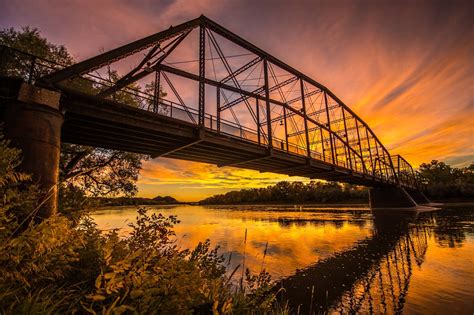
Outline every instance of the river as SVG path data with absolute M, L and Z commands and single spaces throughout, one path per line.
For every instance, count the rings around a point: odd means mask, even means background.
M 256 274 L 264 267 L 286 289 L 285 294 L 294 310 L 300 309 L 301 313 L 316 312 L 402 313 L 472 314 L 474 310 L 474 206 L 445 206 L 439 211 L 415 214 L 374 214 L 369 209 L 355 207 L 339 208 L 271 206 L 201 206 L 182 205 L 178 206 L 147 206 L 152 211 L 160 212 L 166 215 L 177 215 L 181 222 L 175 226 L 176 242 L 181 248 L 192 248 L 205 239 L 210 239 L 213 245 L 218 245 L 220 253 L 225 255 L 229 271 L 243 264 Z M 120 228 L 121 235 L 126 235 L 129 230 L 127 224 L 134 221 L 137 209 L 130 207 L 116 207 L 95 211 L 92 216 L 101 230 Z

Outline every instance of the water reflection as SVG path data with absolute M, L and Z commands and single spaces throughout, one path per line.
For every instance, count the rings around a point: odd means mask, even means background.
M 433 213 L 423 213 L 416 215 L 372 214 L 368 209 L 333 209 L 311 208 L 306 211 L 282 207 L 268 209 L 261 207 L 204 207 L 181 206 L 153 209 L 164 214 L 177 214 L 182 222 L 175 227 L 178 245 L 183 248 L 193 248 L 199 242 L 207 238 L 220 247 L 220 252 L 228 258 L 228 269 L 232 270 L 243 262 L 243 255 L 245 250 L 245 266 L 258 273 L 263 266 L 286 290 L 279 298 L 288 300 L 291 306 L 302 313 L 401 313 L 444 313 L 449 312 L 470 313 L 474 308 L 474 213 L 471 208 L 444 209 Z M 135 209 L 99 211 L 93 216 L 101 228 L 123 227 L 135 217 Z M 268 241 L 267 256 L 263 260 L 263 254 Z M 242 241 L 247 230 L 248 236 L 247 244 Z
M 156 208 L 152 211 L 168 214 L 177 214 L 181 222 L 174 228 L 177 235 L 177 244 L 182 248 L 192 248 L 205 239 L 210 239 L 213 245 L 220 245 L 220 251 L 229 261 L 228 270 L 234 270 L 238 265 L 242 266 L 244 247 L 246 257 L 245 266 L 255 273 L 260 271 L 263 263 L 265 269 L 271 273 L 274 279 L 286 277 L 294 273 L 296 269 L 304 268 L 318 260 L 329 256 L 336 252 L 349 248 L 355 243 L 370 236 L 372 227 L 370 210 L 328 209 L 311 208 L 309 212 L 279 207 L 279 211 L 270 211 L 262 207 L 244 207 L 236 208 L 185 206 Z M 93 216 L 101 229 L 123 228 L 121 232 L 125 235 L 128 231 L 126 223 L 133 221 L 136 215 L 135 210 L 130 208 L 121 210 L 114 209 L 99 211 Z M 268 241 L 268 247 L 267 256 L 263 262 L 263 252 Z M 244 236 L 247 229 L 248 241 L 244 246 Z
M 422 265 L 427 248 L 430 230 L 428 221 L 422 224 L 413 224 L 416 218 L 412 215 L 390 215 L 376 214 L 374 218 L 374 233 L 372 237 L 360 242 L 354 247 L 323 260 L 287 278 L 282 280 L 282 285 L 285 289 L 284 298 L 288 299 L 292 307 L 305 313 L 319 312 L 328 310 L 343 313 L 354 313 L 358 312 L 369 313 L 399 313 L 403 308 L 412 272 L 412 263 Z

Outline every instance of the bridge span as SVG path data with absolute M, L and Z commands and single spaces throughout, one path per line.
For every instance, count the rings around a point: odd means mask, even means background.
M 24 154 L 23 168 L 34 176 L 46 190 L 54 190 L 57 181 L 60 141 L 144 154 L 154 157 L 167 157 L 290 175 L 344 182 L 371 187 L 371 207 L 411 208 L 428 201 L 422 193 L 412 166 L 399 155 L 391 155 L 368 125 L 326 87 L 242 38 L 205 17 L 195 19 L 72 65 L 63 65 L 4 46 L 0 46 L 1 107 L 6 136 L 22 149 Z M 55 192 L 47 207 L 49 212 L 55 212 Z

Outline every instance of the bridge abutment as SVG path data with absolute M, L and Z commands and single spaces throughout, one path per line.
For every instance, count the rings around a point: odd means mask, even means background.
M 59 109 L 60 93 L 25 83 L 12 84 L 9 93 L 16 96 L 3 104 L 3 117 L 5 138 L 12 140 L 12 145 L 22 150 L 22 161 L 20 167 L 21 171 L 32 175 L 33 183 L 38 185 L 42 193 L 41 206 L 35 216 L 39 219 L 48 217 L 57 213 L 59 167 L 61 136 L 61 127 L 64 119 L 63 115 Z
M 376 187 L 370 188 L 369 193 L 369 203 L 371 209 L 404 209 L 415 208 L 419 205 L 417 203 L 404 188 L 395 186 L 385 186 L 381 187 Z

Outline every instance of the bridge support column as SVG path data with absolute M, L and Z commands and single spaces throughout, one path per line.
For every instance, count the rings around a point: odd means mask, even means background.
M 418 190 L 407 190 L 408 193 L 417 204 L 430 204 L 431 202 L 426 196 L 424 193 Z
M 411 208 L 415 208 L 418 206 L 416 202 L 404 188 L 395 186 L 388 186 L 384 187 L 376 187 L 370 188 L 369 193 L 369 203 L 371 209 L 394 208 L 404 209 Z
M 38 87 L 25 83 L 20 84 L 16 100 L 10 102 L 4 107 L 3 120 L 5 124 L 4 130 L 6 138 L 12 140 L 12 145 L 22 150 L 22 162 L 20 167 L 23 172 L 31 174 L 33 182 L 38 185 L 42 193 L 42 205 L 36 215 L 36 220 L 52 216 L 57 212 L 58 196 L 58 191 L 57 187 L 59 170 L 61 128 L 63 121 L 63 115 L 59 109 L 60 93 Z

